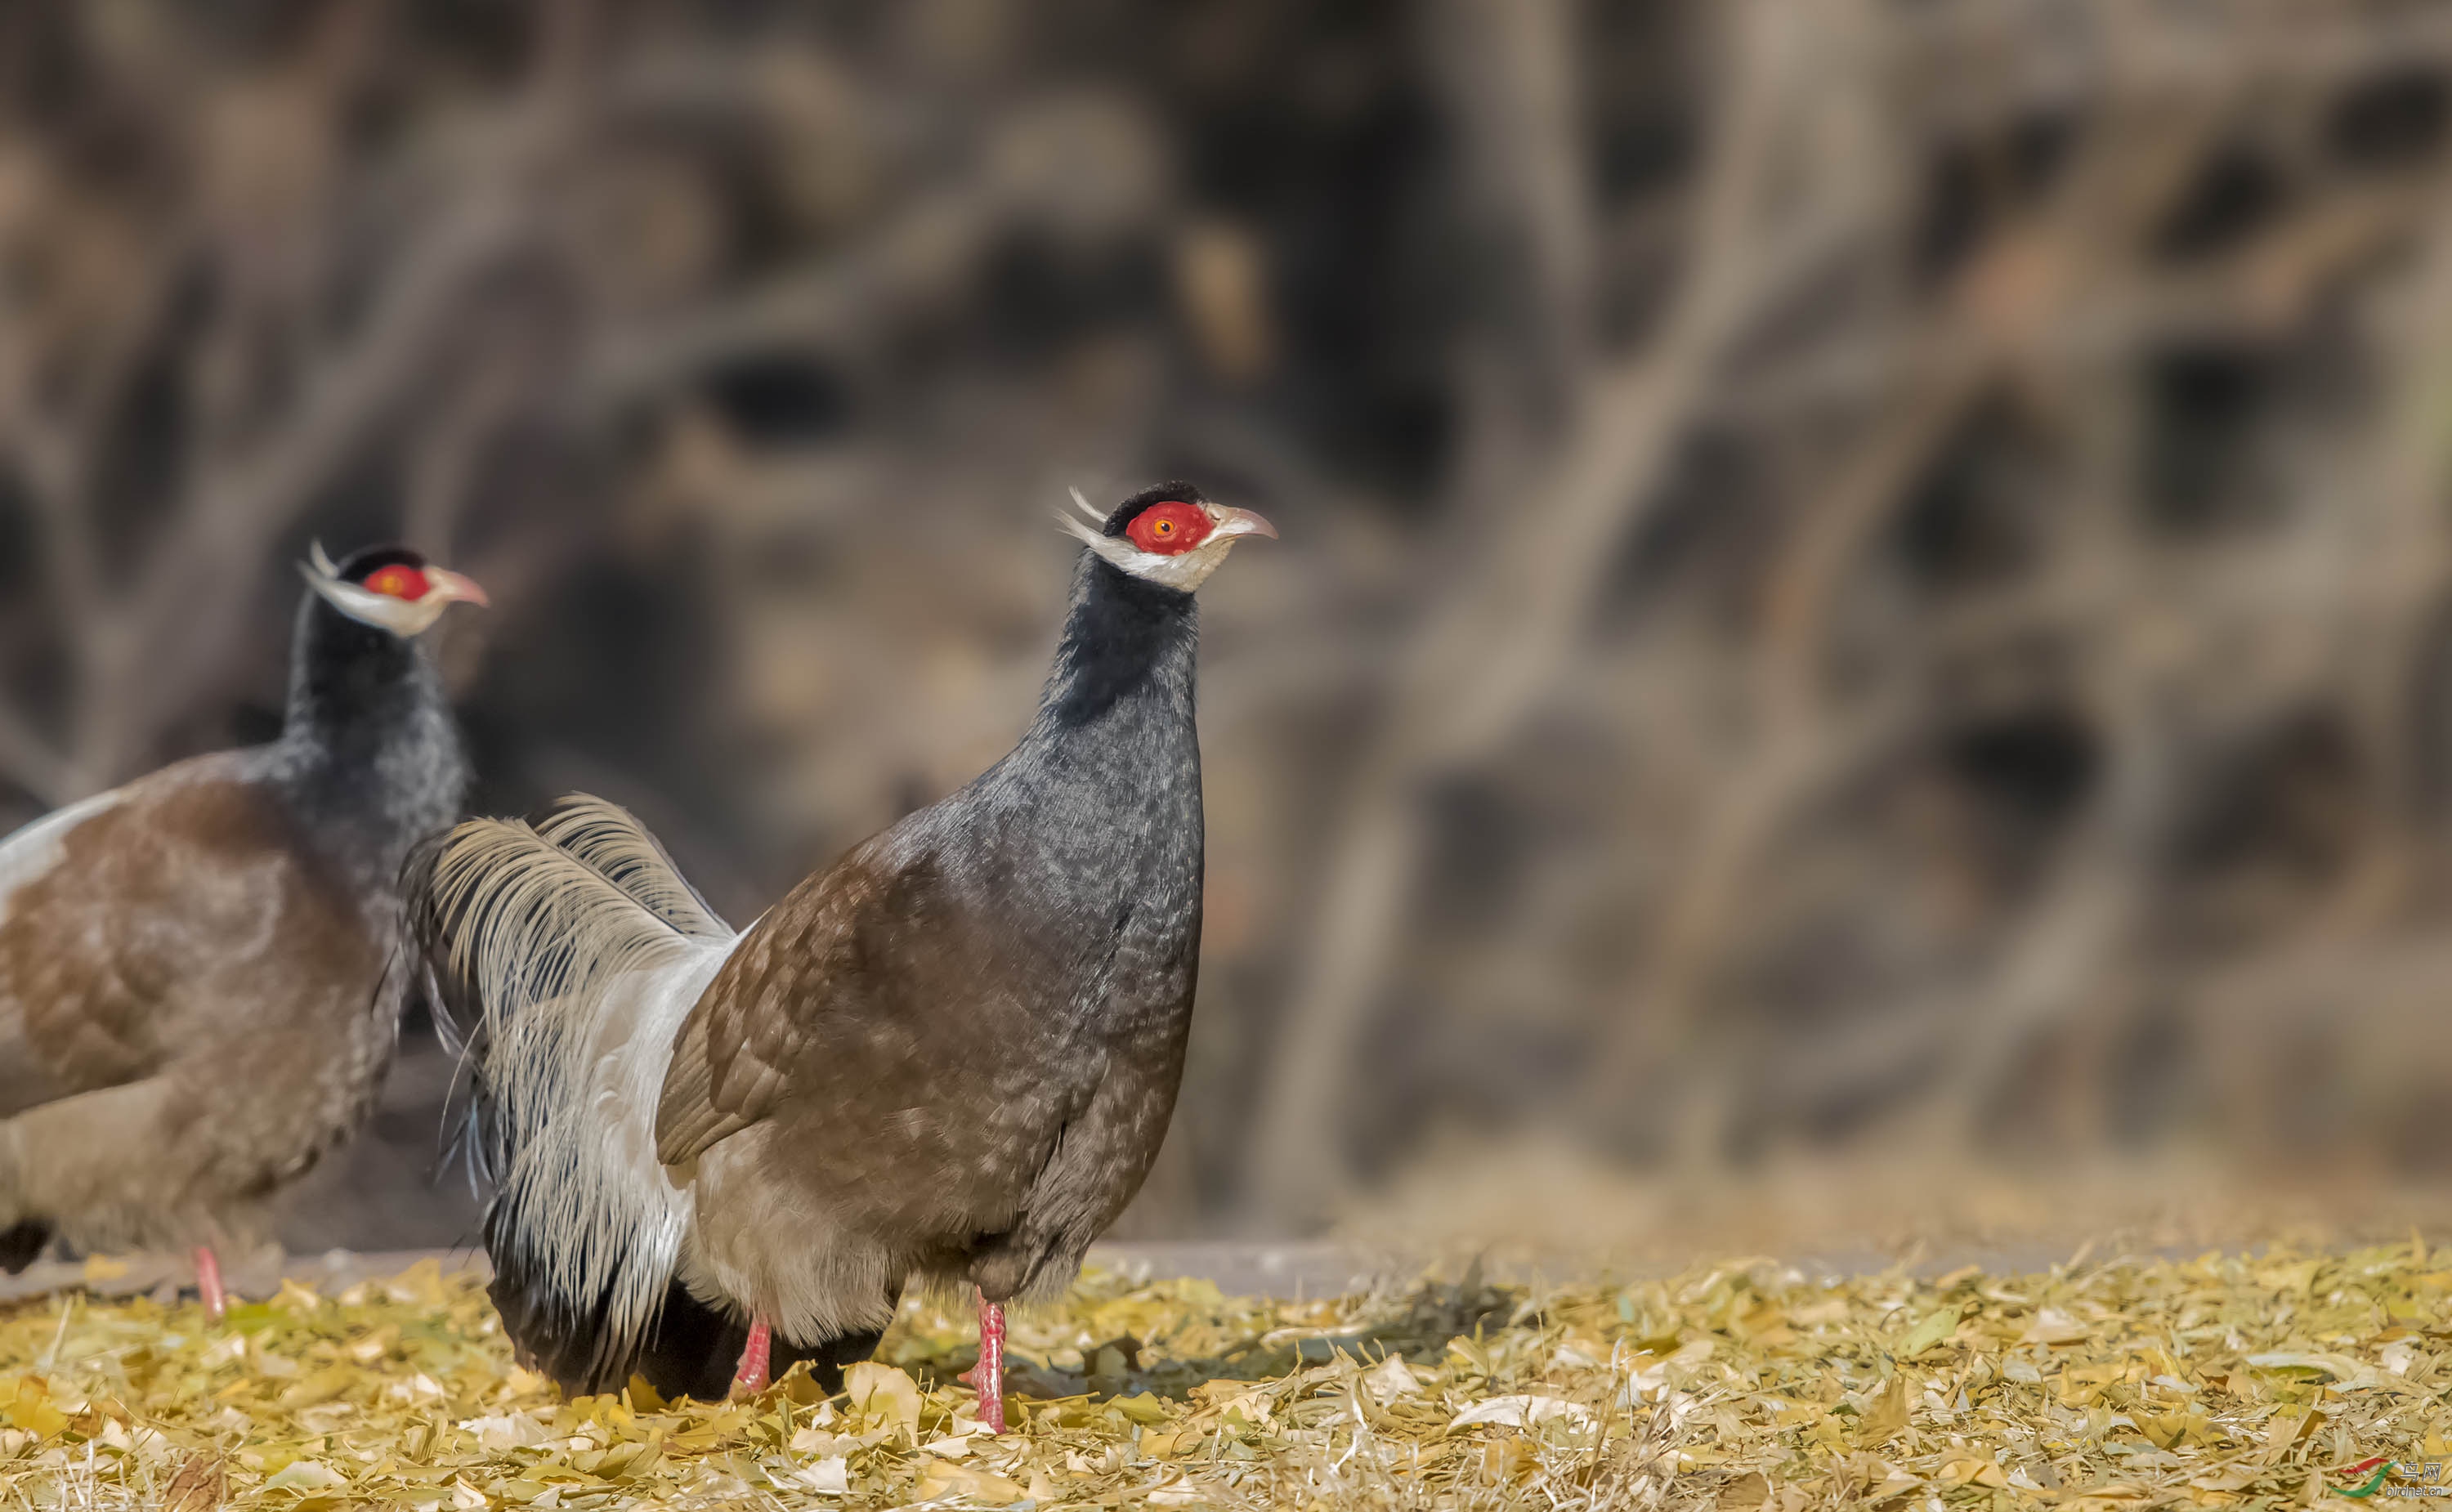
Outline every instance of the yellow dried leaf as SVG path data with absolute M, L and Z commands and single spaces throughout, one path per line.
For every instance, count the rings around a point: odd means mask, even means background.
M 1166 1421 L 1167 1410 L 1163 1403 L 1153 1394 L 1145 1391 L 1130 1397 L 1118 1398 L 1109 1404 L 1134 1424 L 1152 1424 Z
M 367 1378 L 362 1365 L 350 1364 L 329 1366 L 299 1379 L 281 1393 L 277 1403 L 283 1407 L 293 1410 L 318 1405 L 345 1395 L 351 1387 Z
M 299 1460 L 290 1463 L 264 1482 L 259 1489 L 263 1491 L 287 1490 L 310 1493 L 342 1489 L 347 1485 L 347 1480 L 329 1465 L 314 1460 Z
M 919 1500 L 929 1501 L 959 1495 L 987 1505 L 1002 1506 L 1023 1499 L 1024 1488 L 1000 1475 L 972 1465 L 933 1460 L 920 1474 L 915 1493 Z
M 2247 1364 L 2261 1369 L 2279 1371 L 2305 1371 L 2343 1381 L 2352 1381 L 2371 1372 L 2359 1362 L 2336 1353 L 2305 1351 L 2276 1351 L 2247 1356 Z
M 1936 1346 L 1950 1336 L 1956 1329 L 1960 1315 L 1955 1306 L 1933 1310 L 1908 1330 L 1894 1346 L 1894 1351 L 1901 1360 L 1911 1359 Z
M 2064 1345 L 2085 1343 L 2093 1337 L 2095 1330 L 2060 1308 L 2047 1306 L 2039 1309 L 2022 1338 L 2021 1343 L 2052 1345 Z
M 1946 1460 L 1939 1468 L 1937 1479 L 1947 1488 L 1972 1484 L 1994 1488 L 2006 1488 L 2008 1483 L 2007 1472 L 1991 1458 L 1961 1454 Z
M 917 1440 L 922 1401 L 917 1384 L 908 1373 L 896 1366 L 870 1362 L 852 1365 L 845 1372 L 845 1389 L 854 1415 L 876 1423 L 892 1424 L 911 1443 Z
M 39 1393 L 20 1393 L 7 1409 L 7 1421 L 11 1426 L 26 1431 L 38 1440 L 55 1436 L 67 1427 L 69 1416 Z
M 1419 1393 L 1421 1387 L 1401 1355 L 1392 1354 L 1363 1378 L 1365 1386 L 1382 1406 L 1395 1400 Z
M 2326 1415 L 2320 1411 L 2309 1410 L 2303 1413 L 2284 1412 L 2275 1416 L 2268 1428 L 2264 1441 L 2266 1463 L 2280 1463 L 2300 1443 L 2312 1439 L 2327 1424 Z
M 846 1457 L 834 1454 L 800 1467 L 795 1477 L 805 1489 L 827 1495 L 846 1495 L 850 1488 L 849 1463 Z
M 1511 1483 L 1530 1474 L 1537 1464 L 1536 1451 L 1530 1442 L 1521 1437 L 1510 1435 L 1482 1444 L 1475 1455 L 1477 1472 L 1485 1482 Z
M 1904 1372 L 1893 1374 L 1884 1388 L 1860 1405 L 1857 1441 L 1868 1447 L 1879 1447 L 1907 1428 L 1910 1411 L 1907 1379 Z

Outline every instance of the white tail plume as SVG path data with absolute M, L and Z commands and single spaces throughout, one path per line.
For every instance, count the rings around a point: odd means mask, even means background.
M 675 1033 L 737 941 L 632 815 L 602 800 L 577 795 L 538 823 L 475 819 L 454 829 L 413 888 L 433 964 L 476 1008 L 483 1151 L 498 1180 L 487 1229 L 497 1269 L 550 1298 L 565 1319 L 602 1321 L 599 1360 L 626 1359 L 653 1325 L 690 1225 L 691 1199 L 655 1159 L 654 1117 Z

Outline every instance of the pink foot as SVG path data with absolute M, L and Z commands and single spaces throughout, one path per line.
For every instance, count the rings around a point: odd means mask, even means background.
M 1006 1327 L 1002 1306 L 988 1301 L 981 1292 L 979 1296 L 979 1349 L 978 1365 L 958 1378 L 973 1385 L 978 1394 L 978 1421 L 993 1433 L 1001 1434 L 1006 1431 L 1002 1381 L 1003 1357 Z
M 208 1321 L 219 1322 L 225 1317 L 226 1300 L 215 1252 L 209 1246 L 201 1246 L 194 1250 L 194 1262 L 200 1296 Z
M 769 1384 L 771 1332 L 769 1325 L 764 1320 L 753 1320 L 734 1381 L 733 1395 L 755 1395 L 764 1390 Z

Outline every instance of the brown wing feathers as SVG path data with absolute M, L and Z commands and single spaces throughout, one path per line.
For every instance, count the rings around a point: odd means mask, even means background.
M 224 1240 L 246 1237 L 262 1216 L 247 1189 L 318 1154 L 339 1135 L 306 1126 L 346 1119 L 347 1109 L 318 1107 L 325 1055 L 350 1051 L 329 1011 L 343 1001 L 362 1019 L 385 952 L 364 916 L 299 857 L 291 824 L 273 800 L 220 757 L 138 782 L 39 842 L 57 851 L 49 865 L 13 889 L 0 922 L 0 1001 L 12 1009 L 23 1054 L 66 1099 L 17 1111 L 5 1149 L 14 1168 L 1 1175 L 0 1227 L 25 1219 L 58 1221 L 82 1245 L 176 1244 L 209 1230 Z M 254 1101 L 212 1093 L 217 1078 L 260 1086 L 267 1072 L 306 1075 L 300 1099 Z M 100 1095 L 121 1089 L 141 1100 L 124 1107 Z

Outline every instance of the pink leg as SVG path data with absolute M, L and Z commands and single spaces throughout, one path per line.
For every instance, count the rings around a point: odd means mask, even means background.
M 771 1326 L 761 1319 L 752 1321 L 734 1383 L 734 1395 L 754 1395 L 763 1391 L 769 1384 Z
M 209 1246 L 201 1246 L 194 1250 L 194 1262 L 199 1291 L 208 1320 L 218 1322 L 225 1316 L 226 1300 L 215 1252 Z
M 979 1348 L 978 1364 L 959 1378 L 972 1384 L 978 1393 L 978 1421 L 994 1433 L 1002 1434 L 1006 1428 L 1002 1384 L 1003 1357 L 1006 1328 L 1002 1306 L 989 1302 L 982 1293 L 979 1293 Z

